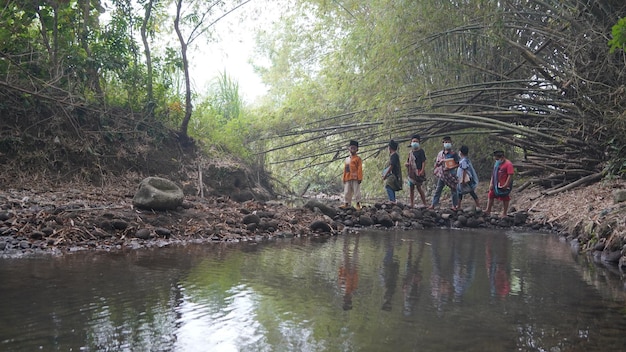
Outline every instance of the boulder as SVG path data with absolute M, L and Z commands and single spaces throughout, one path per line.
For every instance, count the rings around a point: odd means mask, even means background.
M 615 204 L 620 203 L 626 201 L 626 190 L 622 189 L 617 190 L 613 191 L 613 200 Z
M 514 214 L 514 225 L 518 226 L 521 225 L 525 224 L 528 217 L 528 214 L 525 212 L 518 212 Z
M 248 225 L 253 223 L 258 225 L 261 221 L 260 217 L 258 215 L 254 214 L 247 214 L 249 215 L 245 215 L 242 220 L 244 224 Z
M 370 217 L 366 215 L 361 215 L 359 218 L 359 224 L 366 227 L 372 226 L 374 223 L 374 222 L 371 217 Z
M 332 230 L 331 226 L 327 223 L 323 221 L 317 220 L 319 221 L 315 221 L 310 224 L 310 229 L 315 232 L 331 233 L 333 231 Z
M 337 215 L 337 210 L 319 201 L 315 200 L 310 200 L 303 206 L 308 209 L 313 210 L 317 207 L 323 214 L 333 218 Z
M 385 212 L 376 215 L 377 221 L 378 223 L 383 226 L 389 228 L 394 226 L 394 222 L 389 214 Z
M 184 194 L 181 188 L 172 181 L 158 177 L 148 177 L 141 181 L 138 189 L 133 198 L 133 205 L 139 208 L 158 210 L 171 210 L 181 206 L 184 198 Z

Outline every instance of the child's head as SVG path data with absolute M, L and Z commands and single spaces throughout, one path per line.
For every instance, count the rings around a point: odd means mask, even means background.
M 350 140 L 349 144 L 348 149 L 352 154 L 356 154 L 356 153 L 358 150 L 358 142 L 354 140 Z
M 468 156 L 469 150 L 468 146 L 462 145 L 459 150 L 460 154 L 464 156 Z
M 494 159 L 499 160 L 504 159 L 504 152 L 501 150 L 497 150 L 493 152 Z
M 421 139 L 419 134 L 416 134 L 412 136 L 411 141 L 410 147 L 416 149 L 420 147 L 420 143 Z
M 451 137 L 447 136 L 446 136 L 442 138 L 443 149 L 444 148 L 446 150 L 451 150 L 452 148 L 452 141 Z
M 392 151 L 397 151 L 398 147 L 398 143 L 392 139 L 388 144 L 389 150 Z

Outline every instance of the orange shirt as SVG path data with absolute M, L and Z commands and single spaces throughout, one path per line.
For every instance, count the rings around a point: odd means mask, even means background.
M 362 168 L 362 162 L 361 158 L 357 155 L 349 155 L 345 160 L 344 170 L 343 175 L 343 183 L 351 180 L 355 180 L 362 181 L 363 177 Z

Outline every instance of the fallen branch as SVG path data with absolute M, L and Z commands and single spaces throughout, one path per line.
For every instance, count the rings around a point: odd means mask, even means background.
M 568 184 L 564 186 L 542 192 L 543 195 L 548 195 L 548 196 L 560 193 L 577 187 L 591 182 L 599 181 L 603 177 L 604 173 L 600 171 L 600 173 L 593 174 L 582 178 L 574 182 Z

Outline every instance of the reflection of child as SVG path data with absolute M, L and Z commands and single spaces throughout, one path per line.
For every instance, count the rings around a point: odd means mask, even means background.
M 510 292 L 510 287 L 509 274 L 506 265 L 507 265 L 506 254 L 506 248 L 501 249 L 502 253 L 498 253 L 492 249 L 491 240 L 488 240 L 486 244 L 486 251 L 485 255 L 487 274 L 489 279 L 491 290 L 491 295 L 500 297 L 501 298 L 505 298 Z M 499 254 L 504 257 L 502 259 L 498 256 Z
M 361 198 L 360 185 L 363 179 L 362 162 L 361 158 L 357 155 L 358 149 L 358 141 L 350 140 L 348 148 L 350 155 L 345 160 L 343 176 L 344 192 L 344 203 L 340 208 L 348 208 L 351 206 L 352 198 L 355 198 L 357 211 L 361 209 Z
M 344 290 L 343 303 L 343 309 L 348 310 L 352 309 L 352 298 L 353 292 L 358 288 L 358 269 L 357 271 L 358 263 L 358 237 L 356 238 L 352 260 L 351 261 L 348 245 L 348 236 L 344 234 L 344 242 L 343 251 L 344 261 L 339 270 L 339 286 Z

